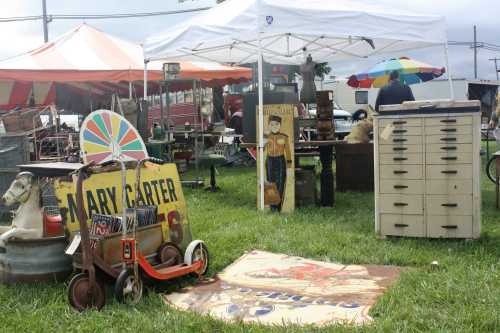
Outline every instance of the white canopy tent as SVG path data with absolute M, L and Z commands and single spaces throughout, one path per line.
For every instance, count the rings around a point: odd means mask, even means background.
M 304 56 L 310 54 L 316 61 L 327 62 L 358 58 L 365 58 L 386 53 L 392 53 L 439 45 L 443 46 L 448 75 L 451 79 L 448 63 L 447 32 L 445 18 L 440 16 L 427 16 L 380 6 L 365 0 L 227 0 L 227 1 L 191 19 L 147 39 L 144 45 L 145 62 L 157 60 L 172 61 L 195 60 L 205 60 L 238 65 L 258 61 L 259 94 L 258 129 L 258 146 L 261 157 L 264 150 L 263 137 L 263 78 L 262 71 L 263 57 L 267 62 L 281 64 L 300 64 L 304 62 Z M 264 177 L 261 176 L 259 208 L 264 209 Z M 264 175 L 264 162 L 261 158 L 259 168 Z M 450 79 L 450 95 L 454 98 Z

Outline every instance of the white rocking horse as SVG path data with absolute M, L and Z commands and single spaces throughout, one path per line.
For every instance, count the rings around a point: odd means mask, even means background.
M 38 239 L 43 237 L 43 212 L 40 203 L 40 188 L 33 174 L 29 172 L 20 172 L 17 176 L 1 199 L 6 206 L 10 206 L 17 202 L 21 204 L 15 213 L 11 226 L 0 226 L 0 246 L 4 246 L 7 241 L 12 238 L 25 239 Z

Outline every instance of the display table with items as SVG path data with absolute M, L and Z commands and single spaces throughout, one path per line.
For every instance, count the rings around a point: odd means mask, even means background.
M 480 133 L 481 125 L 479 101 L 454 102 L 450 101 L 407 102 L 401 105 L 384 106 L 374 122 L 375 174 L 375 230 L 380 237 L 391 236 L 443 238 L 479 238 L 481 222 L 480 162 Z

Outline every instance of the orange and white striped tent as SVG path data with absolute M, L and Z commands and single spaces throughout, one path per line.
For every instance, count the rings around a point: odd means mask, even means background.
M 143 51 L 140 45 L 112 36 L 84 23 L 52 41 L 24 54 L 0 61 L 0 109 L 16 106 L 23 106 L 31 100 L 35 105 L 46 105 L 54 102 L 56 97 L 55 83 L 67 85 L 74 89 L 79 89 L 87 93 L 91 91 L 95 94 L 114 92 L 128 92 L 129 82 L 134 82 L 134 89 L 137 96 L 141 96 L 144 72 Z M 199 79 L 209 86 L 230 84 L 250 80 L 252 76 L 251 69 L 239 67 L 228 66 L 206 62 L 182 62 L 180 78 Z M 163 80 L 162 63 L 149 63 L 148 68 L 148 77 L 153 87 L 158 84 L 153 81 Z

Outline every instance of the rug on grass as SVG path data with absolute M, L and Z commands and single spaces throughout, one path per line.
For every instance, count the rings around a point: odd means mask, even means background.
M 369 310 L 386 289 L 395 283 L 399 276 L 401 268 L 392 266 L 376 266 L 344 265 L 315 261 L 302 258 L 259 251 L 253 251 L 244 255 L 213 279 L 175 293 L 163 296 L 167 302 L 177 308 L 210 315 L 227 321 L 255 322 L 270 325 L 298 324 L 302 325 L 311 324 L 322 326 L 337 323 L 363 324 L 368 323 L 373 319 L 368 315 Z

